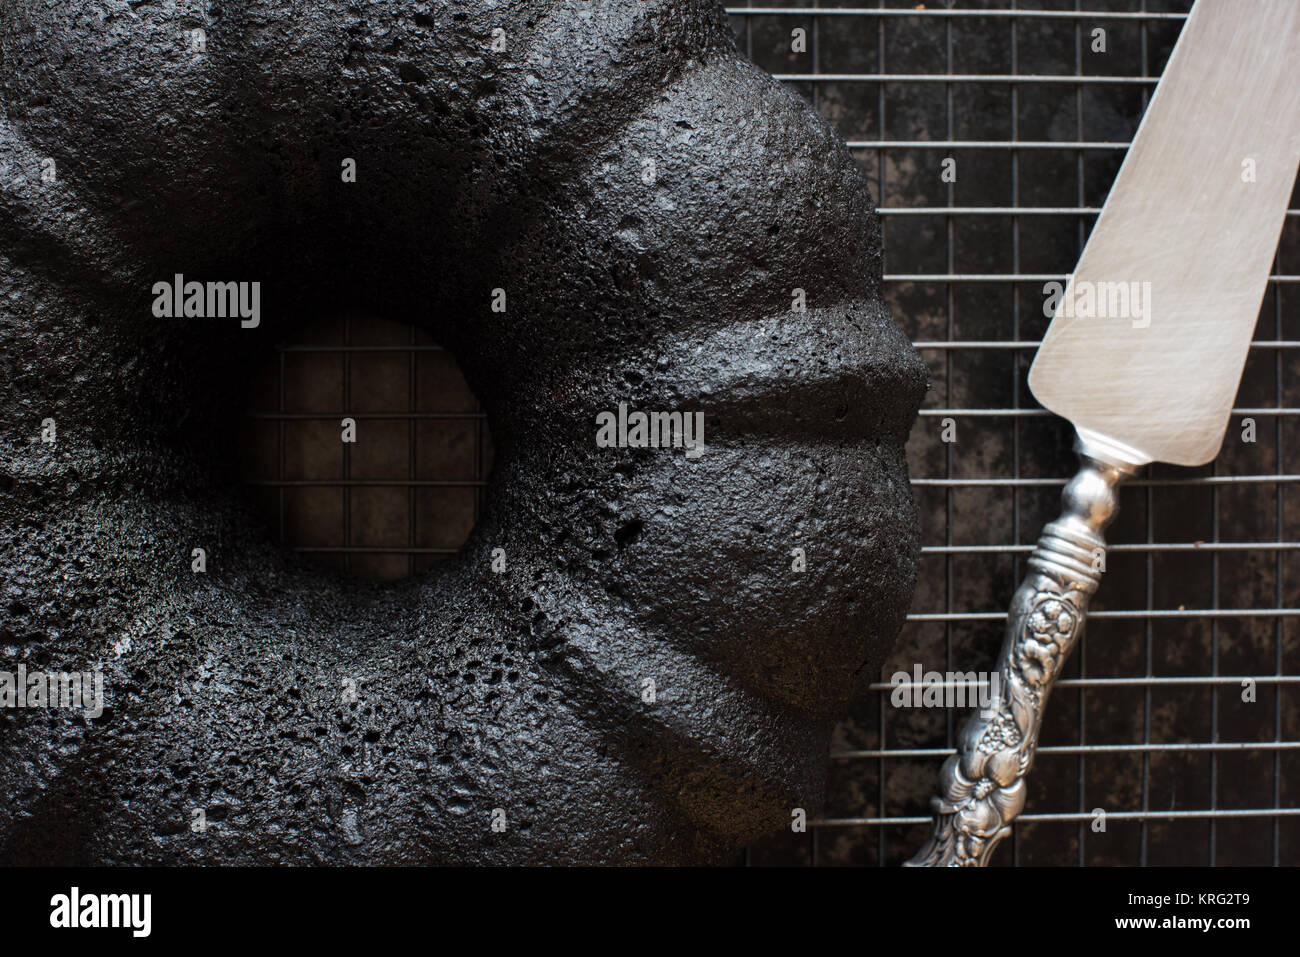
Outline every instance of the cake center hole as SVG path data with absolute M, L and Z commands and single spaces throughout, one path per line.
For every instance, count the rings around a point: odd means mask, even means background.
M 413 326 L 355 313 L 332 316 L 300 326 L 251 377 L 243 439 L 242 473 L 276 540 L 311 561 L 361 578 L 391 580 L 413 576 L 457 551 L 468 537 L 480 514 L 493 452 L 485 415 L 451 354 Z

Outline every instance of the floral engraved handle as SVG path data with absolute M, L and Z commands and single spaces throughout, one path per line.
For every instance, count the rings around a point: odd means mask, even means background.
M 1105 544 L 1101 533 L 1116 513 L 1117 485 L 1137 468 L 1120 456 L 1095 452 L 1082 439 L 1076 444 L 1083 466 L 1062 492 L 1062 517 L 1047 525 L 1028 561 L 1030 570 L 1011 601 L 1004 642 L 999 656 L 1000 686 L 985 708 L 968 719 L 961 732 L 957 752 L 946 760 L 941 771 L 941 794 L 930 801 L 934 817 L 929 841 L 907 866 L 984 866 L 998 842 L 1010 832 L 1011 824 L 1026 804 L 1025 776 L 1032 764 L 1049 691 L 1083 630 L 1088 602 L 1104 571 Z

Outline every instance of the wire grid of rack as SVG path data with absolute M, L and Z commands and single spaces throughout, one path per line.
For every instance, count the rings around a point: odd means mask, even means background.
M 1036 406 L 1023 380 L 1045 326 L 1042 286 L 1072 269 L 1190 6 L 1186 0 L 1041 0 L 1007 4 L 775 3 L 728 4 L 741 47 L 754 61 L 800 92 L 838 128 L 872 182 L 883 227 L 886 298 L 931 369 L 933 387 L 909 444 L 909 461 L 923 529 L 923 555 L 916 599 L 895 655 L 858 710 L 834 732 L 826 812 L 802 835 L 778 835 L 748 849 L 746 863 L 896 864 L 919 848 L 929 823 L 928 801 L 964 714 L 902 712 L 888 702 L 892 670 L 978 671 L 992 668 L 1009 599 L 1036 537 L 1074 466 L 1068 425 Z M 1295 388 L 1300 332 L 1295 299 L 1300 232 L 1291 208 L 1222 456 L 1202 470 L 1153 467 L 1121 492 L 1121 517 L 1110 531 L 1110 565 L 1086 633 L 1050 703 L 1026 809 L 996 864 L 1286 864 L 1300 856 L 1300 797 L 1291 783 L 1300 764 L 1297 682 L 1296 504 L 1283 493 L 1298 480 Z M 791 50 L 794 29 L 804 29 L 806 51 Z M 955 159 L 956 182 L 945 182 L 943 159 Z M 957 442 L 940 441 L 940 425 L 956 427 Z
M 345 313 L 312 322 L 275 346 L 274 355 L 253 384 L 249 410 L 251 454 L 247 455 L 245 481 L 260 497 L 262 509 L 281 544 L 319 564 L 362 578 L 391 579 L 409 577 L 457 551 L 479 517 L 493 455 L 485 413 L 446 350 L 417 328 L 364 315 Z M 358 444 L 338 441 L 345 418 L 370 441 Z M 377 454 L 371 462 L 359 459 L 373 449 Z

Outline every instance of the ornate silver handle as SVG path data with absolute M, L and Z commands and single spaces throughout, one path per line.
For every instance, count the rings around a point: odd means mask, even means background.
M 1080 439 L 1075 444 L 1083 466 L 1063 490 L 1063 515 L 1046 526 L 1029 559 L 1030 570 L 1011 601 L 1004 642 L 999 657 L 1000 684 L 985 709 L 969 718 L 961 731 L 957 753 L 946 760 L 941 771 L 941 794 L 930 800 L 934 818 L 929 841 L 906 866 L 985 866 L 998 842 L 1009 833 L 1012 822 L 1025 805 L 1025 776 L 1031 767 L 1049 693 L 1069 654 L 1083 630 L 1088 601 L 1097 588 L 1104 568 L 1105 543 L 1101 533 L 1117 511 L 1117 486 L 1139 467 L 1107 446 Z

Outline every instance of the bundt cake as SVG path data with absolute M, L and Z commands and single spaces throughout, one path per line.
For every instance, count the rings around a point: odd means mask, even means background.
M 879 237 L 869 192 L 844 145 L 808 105 L 738 55 L 722 8 L 708 0 L 428 2 L 0 0 L 0 671 L 103 673 L 103 714 L 51 707 L 0 708 L 0 861 L 7 863 L 726 863 L 746 841 L 818 809 L 829 725 L 892 644 L 908 606 L 919 547 L 902 446 L 926 387 L 924 367 L 882 304 Z M 238 486 L 235 438 L 246 368 L 304 317 L 345 306 L 416 323 L 453 352 L 488 413 L 497 450 L 485 515 L 459 555 L 415 579 L 381 586 L 306 567 L 273 541 Z M 702 415 L 703 443 L 692 449 L 597 441 L 600 418 L 628 410 Z M 168 310 L 154 289 L 181 276 L 180 295 Z

